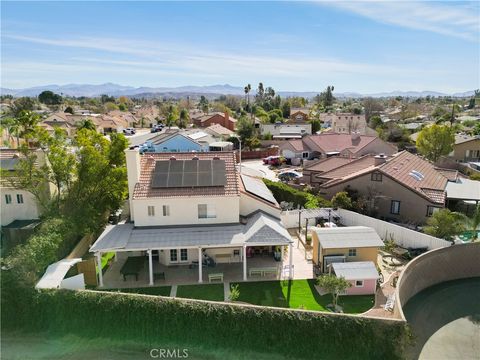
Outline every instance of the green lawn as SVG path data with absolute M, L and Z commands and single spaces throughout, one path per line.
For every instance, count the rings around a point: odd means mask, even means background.
M 162 286 L 158 287 L 151 287 L 135 288 L 113 289 L 106 289 L 105 291 L 119 292 L 130 293 L 134 293 L 150 295 L 167 296 L 169 296 L 171 291 L 171 286 Z
M 309 310 L 326 311 L 330 311 L 325 307 L 332 302 L 332 298 L 330 294 L 320 296 L 314 287 L 315 280 L 311 279 L 309 280 L 277 281 L 249 282 L 238 283 L 240 292 L 239 301 L 257 305 L 290 308 L 301 308 Z M 342 306 L 345 313 L 363 313 L 372 307 L 374 303 L 374 295 L 363 295 L 361 296 L 340 296 L 338 305 Z
M 203 300 L 218 301 L 224 301 L 224 284 L 215 284 L 193 285 L 178 285 L 176 297 L 183 298 L 199 299 Z

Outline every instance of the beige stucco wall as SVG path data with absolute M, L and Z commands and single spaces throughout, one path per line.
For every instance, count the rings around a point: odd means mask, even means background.
M 271 206 L 260 200 L 254 198 L 244 193 L 240 193 L 240 216 L 244 216 L 248 215 L 257 210 L 261 210 L 277 218 L 280 218 L 280 209 Z
M 0 189 L 1 199 L 1 225 L 4 226 L 9 224 L 15 220 L 31 220 L 39 218 L 39 211 L 35 197 L 29 191 L 11 188 L 3 187 Z M 23 195 L 23 203 L 19 204 L 17 202 L 17 194 Z M 10 204 L 7 205 L 5 195 L 10 194 L 12 199 Z
M 452 157 L 457 161 L 463 162 L 468 161 L 476 160 L 478 158 L 473 158 L 471 152 L 474 151 L 480 151 L 480 139 L 476 140 L 470 141 L 467 142 L 455 145 Z M 470 149 L 470 153 L 468 157 L 466 153 L 468 149 L 469 151 Z
M 217 224 L 228 223 L 239 223 L 239 197 L 235 196 L 231 197 L 203 197 L 178 198 L 174 197 L 170 198 L 154 199 L 138 199 L 132 201 L 135 216 L 134 220 L 135 226 L 152 226 L 185 225 Z M 216 212 L 216 217 L 212 218 L 198 219 L 198 204 L 205 204 L 215 206 Z M 170 216 L 163 216 L 163 205 L 168 205 L 170 208 Z M 148 216 L 148 206 L 155 206 L 155 216 Z
M 371 180 L 371 174 L 369 173 L 343 183 L 324 189 L 320 188 L 320 193 L 330 199 L 337 193 L 345 190 L 348 185 L 353 190 L 358 190 L 360 194 L 369 199 L 375 196 L 375 206 L 378 212 L 377 217 L 384 217 L 397 220 L 401 222 L 410 221 L 416 223 L 423 223 L 428 219 L 427 215 L 427 206 L 444 207 L 440 204 L 436 204 L 429 201 L 412 190 L 401 185 L 392 179 L 384 175 L 381 182 Z M 391 201 L 396 200 L 400 201 L 400 213 L 397 215 L 390 213 Z

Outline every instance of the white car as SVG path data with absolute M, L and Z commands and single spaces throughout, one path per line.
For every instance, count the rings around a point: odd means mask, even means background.
M 123 130 L 123 133 L 126 135 L 134 135 L 136 132 L 137 131 L 133 128 L 127 128 Z

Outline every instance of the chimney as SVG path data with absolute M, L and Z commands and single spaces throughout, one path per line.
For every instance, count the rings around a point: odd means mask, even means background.
M 356 132 L 352 132 L 351 135 L 351 140 L 354 141 L 359 140 L 360 138 L 360 134 Z
M 229 120 L 229 115 L 228 111 L 225 111 L 224 114 L 224 124 L 223 126 L 229 129 L 231 128 L 228 126 Z
M 126 158 L 128 186 L 129 195 L 130 215 L 132 222 L 134 219 L 133 205 L 132 201 L 133 197 L 133 192 L 136 184 L 139 180 L 140 174 L 140 154 L 138 148 L 129 149 L 125 150 Z
M 377 166 L 378 166 L 386 162 L 387 156 L 385 154 L 381 153 L 381 154 L 375 156 L 374 159 L 374 165 Z

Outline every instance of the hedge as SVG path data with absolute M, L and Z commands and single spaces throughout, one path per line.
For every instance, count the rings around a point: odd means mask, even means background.
M 221 303 L 171 299 L 152 296 L 86 291 L 50 290 L 30 293 L 29 306 L 14 315 L 3 317 L 2 327 L 48 333 L 53 335 L 69 333 L 88 338 L 110 338 L 121 341 L 133 341 L 139 344 L 155 346 L 167 342 L 180 343 L 185 346 L 227 349 L 240 353 L 246 349 L 263 353 L 274 353 L 293 358 L 390 359 L 401 359 L 408 334 L 405 323 L 397 321 L 286 310 L 237 306 Z M 1 312 L 16 310 L 4 305 Z
M 305 208 L 330 207 L 330 202 L 319 196 L 315 196 L 315 195 L 305 191 L 298 190 L 286 184 L 279 182 L 274 182 L 270 180 L 264 178 L 263 180 L 266 185 L 270 190 L 276 199 L 279 203 L 284 201 L 287 202 L 292 203 L 296 206 L 299 205 Z

